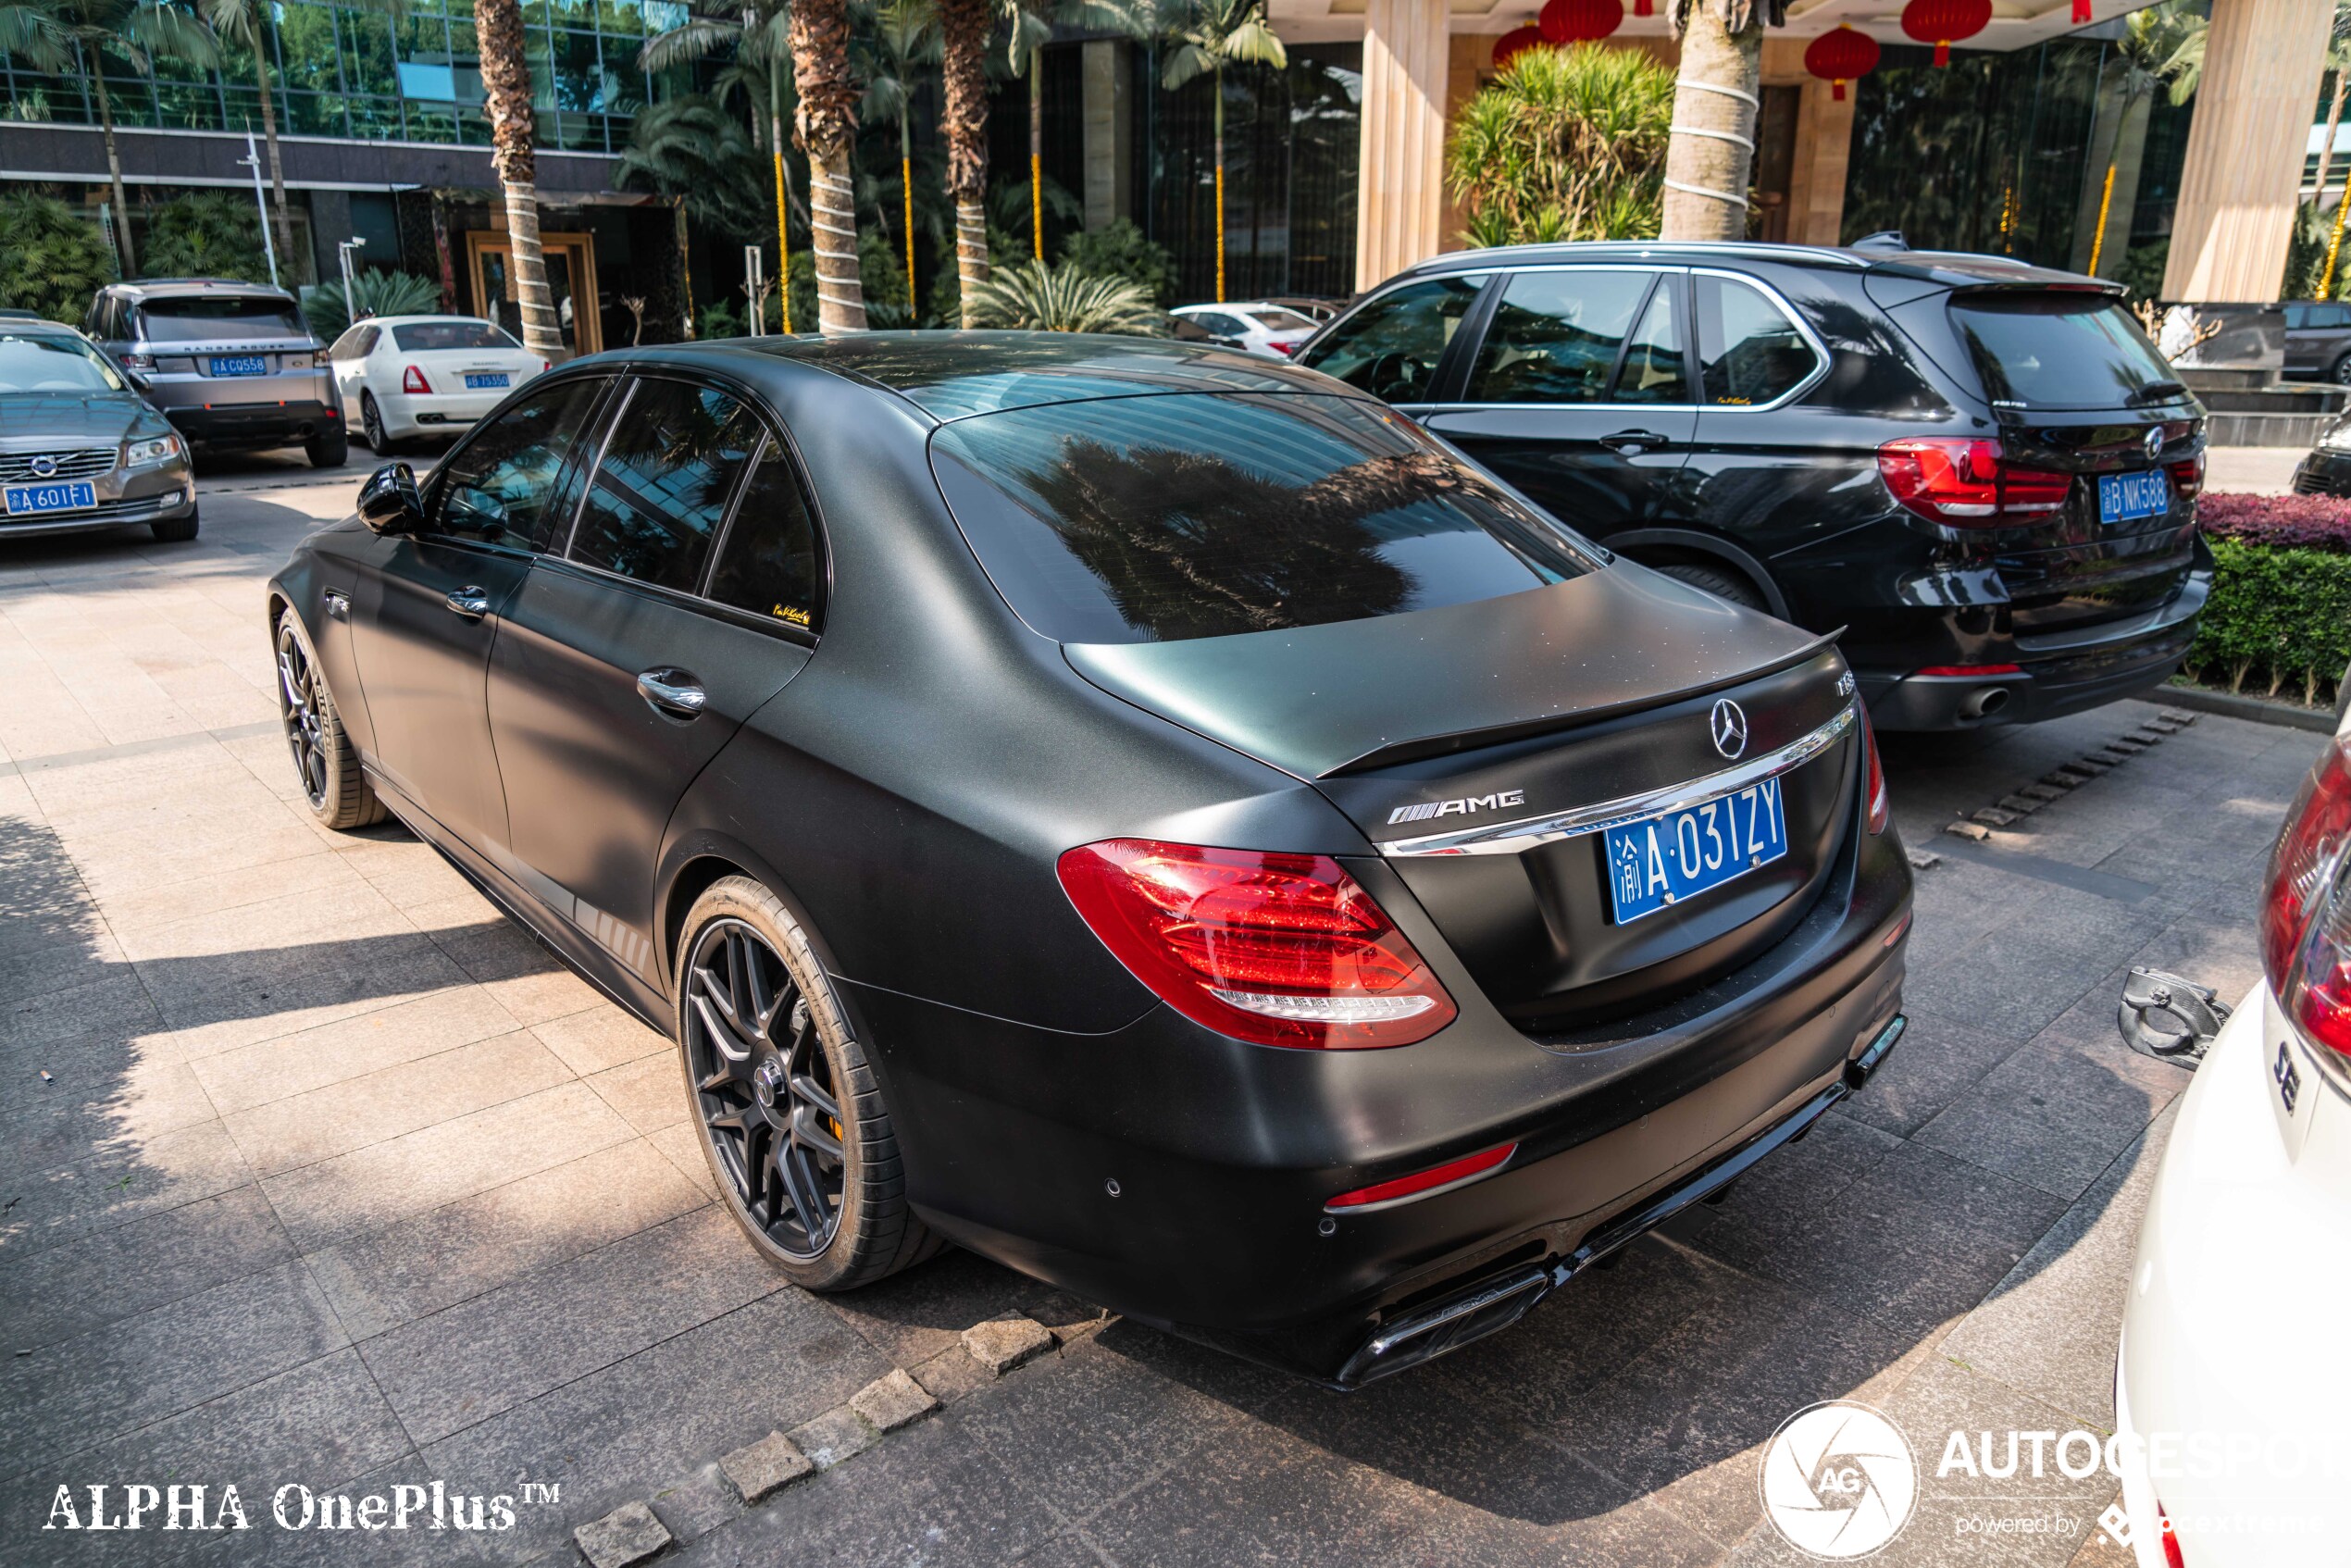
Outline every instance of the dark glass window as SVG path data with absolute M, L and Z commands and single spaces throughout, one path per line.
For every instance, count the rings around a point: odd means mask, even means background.
M 397 348 L 404 352 L 426 352 L 448 350 L 512 350 L 519 347 L 513 338 L 488 321 L 460 319 L 396 325 L 391 329 Z
M 1572 537 L 1492 484 L 1399 414 L 1353 398 L 1291 394 L 1177 394 L 1049 405 L 985 415 L 945 425 L 932 439 L 933 470 L 973 550 L 1014 610 L 1036 631 L 1061 641 L 1120 643 L 1182 640 L 1351 620 L 1502 596 L 1558 582 L 1588 568 Z
M 310 333 L 292 302 L 267 295 L 209 294 L 149 299 L 139 305 L 140 337 L 150 342 L 183 342 L 308 338 Z
M 571 558 L 643 582 L 687 592 L 695 590 L 712 537 L 724 516 L 729 494 L 762 434 L 758 420 L 734 398 L 719 391 L 678 381 L 641 380 L 617 417 L 589 486 L 569 552 Z
M 1785 394 L 1811 375 L 1820 361 L 1810 342 L 1785 313 L 1760 291 L 1735 280 L 1700 273 L 1694 280 L 1705 402 L 1713 404 L 1741 406 L 1766 404 Z
M 706 596 L 716 602 L 811 631 L 818 629 L 820 588 L 815 526 L 789 456 L 771 439 L 746 482 L 715 568 Z
M 1318 338 L 1299 355 L 1300 362 L 1345 381 L 1385 402 L 1400 403 L 1424 402 L 1439 358 L 1477 297 L 1485 280 L 1482 277 L 1439 279 L 1400 287 L 1368 305 Z
M 1989 398 L 2034 407 L 2115 408 L 2160 400 L 2185 391 L 2129 312 L 2110 297 L 2059 293 L 1985 293 L 1958 298 L 1951 306 L 1951 317 L 1972 351 Z
M 597 380 L 568 380 L 552 385 L 542 383 L 480 429 L 443 465 L 437 488 L 438 531 L 457 537 L 538 550 L 546 550 L 568 520 L 573 486 L 558 498 L 555 487 L 603 382 Z
M 1466 394 L 1472 403 L 1579 404 L 1604 401 L 1621 348 L 1657 275 L 1645 271 L 1524 271 L 1511 278 L 1485 337 Z
M 1688 404 L 1692 402 L 1679 323 L 1679 289 L 1673 278 L 1661 280 L 1629 341 L 1611 401 L 1641 404 Z

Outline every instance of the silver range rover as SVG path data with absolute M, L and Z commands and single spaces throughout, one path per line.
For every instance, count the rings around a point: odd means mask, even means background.
M 267 286 L 213 280 L 145 280 L 102 287 L 94 297 L 83 330 L 107 351 L 199 452 L 302 446 L 315 467 L 339 467 L 347 456 L 348 434 L 325 346 L 311 333 L 292 293 Z
M 145 525 L 160 541 L 190 541 L 199 532 L 198 508 L 186 443 L 170 424 L 102 353 L 73 329 L 16 312 L 0 312 L 0 540 Z

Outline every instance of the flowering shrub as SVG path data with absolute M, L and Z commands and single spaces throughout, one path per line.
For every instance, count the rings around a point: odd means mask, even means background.
M 2241 691 L 2249 685 L 2314 703 L 2340 679 L 2351 656 L 2351 501 L 2311 495 L 2208 494 L 2199 500 L 2199 522 L 2214 554 L 2217 578 L 2186 664 L 2200 678 Z
M 2216 493 L 2204 495 L 2197 505 L 2200 528 L 2208 538 L 2232 540 L 2244 543 L 2351 554 L 2351 500 L 2321 495 Z

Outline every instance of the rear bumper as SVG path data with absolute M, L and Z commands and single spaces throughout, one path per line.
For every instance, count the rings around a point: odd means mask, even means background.
M 315 436 L 342 429 L 342 411 L 332 404 L 313 400 L 262 404 L 223 404 L 197 406 L 167 407 L 164 411 L 174 426 L 193 444 L 214 450 L 254 449 L 305 443 Z
M 395 393 L 380 396 L 378 403 L 388 435 L 410 435 L 419 433 L 454 433 L 465 429 L 495 408 L 509 393 L 510 389 L 464 392 L 420 394 Z

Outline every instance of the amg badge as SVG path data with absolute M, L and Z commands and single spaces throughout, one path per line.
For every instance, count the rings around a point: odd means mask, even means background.
M 1470 814 L 1524 804 L 1524 791 L 1514 790 L 1469 798 L 1420 803 L 1395 808 L 1387 820 L 1389 825 L 1418 821 L 1450 815 Z

